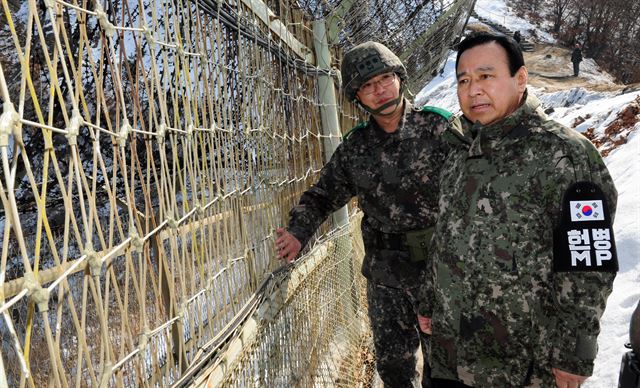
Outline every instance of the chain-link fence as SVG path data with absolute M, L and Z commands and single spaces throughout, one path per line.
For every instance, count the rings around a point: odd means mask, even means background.
M 363 254 L 350 228 L 336 230 L 328 223 L 317 234 L 322 237 L 296 266 L 282 268 L 273 250 L 274 230 L 286 223 L 288 210 L 315 180 L 330 150 L 326 146 L 352 127 L 363 113 L 337 93 L 338 61 L 343 50 L 365 39 L 379 39 L 393 47 L 409 65 L 412 85 L 418 85 L 438 70 L 447 48 L 462 29 L 473 2 L 468 0 L 429 2 L 300 2 L 284 0 L 184 1 L 0 0 L 0 103 L 0 201 L 1 260 L 0 265 L 0 387 L 161 386 L 209 381 L 239 386 L 352 385 L 372 371 L 358 262 Z M 332 54 L 327 64 L 318 62 L 319 45 Z M 336 116 L 337 127 L 326 125 L 326 111 Z

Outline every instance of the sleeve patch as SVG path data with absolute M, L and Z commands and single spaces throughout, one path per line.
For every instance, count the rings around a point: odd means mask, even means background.
M 562 213 L 560 222 L 554 233 L 553 251 L 554 271 L 559 272 L 594 271 L 601 272 L 618 272 L 618 266 L 617 255 L 611 220 L 605 196 L 600 188 L 592 182 L 578 182 L 570 187 L 564 194 L 562 202 Z

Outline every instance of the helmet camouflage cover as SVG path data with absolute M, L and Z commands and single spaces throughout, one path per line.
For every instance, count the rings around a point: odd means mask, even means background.
M 398 74 L 402 80 L 406 80 L 407 74 L 406 69 L 398 57 L 389 49 L 385 46 L 377 42 L 370 41 L 358 45 L 346 52 L 343 58 L 341 69 L 343 92 L 350 100 L 354 100 L 358 89 L 371 78 L 383 73 L 394 72 Z

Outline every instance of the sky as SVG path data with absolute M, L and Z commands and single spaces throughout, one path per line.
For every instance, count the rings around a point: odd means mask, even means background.
M 628 342 L 629 324 L 631 315 L 640 298 L 640 262 L 637 255 L 640 250 L 640 203 L 637 198 L 640 193 L 640 123 L 636 123 L 634 128 L 626 128 L 629 133 L 627 143 L 610 152 L 604 159 L 618 191 L 618 202 L 614 229 L 620 269 L 614 283 L 613 291 L 608 300 L 607 307 L 601 319 L 601 333 L 598 339 L 598 351 L 593 374 L 582 387 L 591 388 L 616 387 L 622 355 L 628 350 L 623 345 Z M 575 129 L 582 133 L 592 126 L 596 134 L 601 134 L 621 110 L 640 95 L 638 91 L 624 94 L 599 92 L 587 89 L 590 84 L 612 82 L 613 78 L 599 69 L 594 61 L 587 59 L 581 68 L 582 76 L 587 77 L 586 88 L 574 88 L 552 93 L 545 93 L 534 88 L 529 88 L 542 102 L 545 108 L 554 107 L 550 117 L 568 126 L 572 125 L 577 117 L 588 118 Z M 442 76 L 436 77 L 415 96 L 416 105 L 429 105 L 441 107 L 459 113 L 459 106 L 457 101 L 454 65 L 456 53 L 452 53 L 448 59 Z M 477 0 L 476 11 L 480 16 L 500 23 L 513 30 L 520 30 L 526 38 L 535 27 L 526 21 L 518 18 L 505 4 L 505 0 Z M 552 37 L 538 30 L 536 34 L 546 42 L 554 42 Z

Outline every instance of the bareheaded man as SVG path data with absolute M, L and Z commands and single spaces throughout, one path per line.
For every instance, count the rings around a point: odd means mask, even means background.
M 443 136 L 451 148 L 441 172 L 438 222 L 433 241 L 433 271 L 424 282 L 436 288 L 431 308 L 424 313 L 432 318 L 431 364 L 435 387 L 547 387 L 576 388 L 592 374 L 602 314 L 617 270 L 617 261 L 612 227 L 617 195 L 612 179 L 596 148 L 582 135 L 546 117 L 537 98 L 527 91 L 527 72 L 519 45 L 507 36 L 483 32 L 469 36 L 459 44 L 456 64 L 457 92 L 462 114 L 462 132 L 451 127 Z

